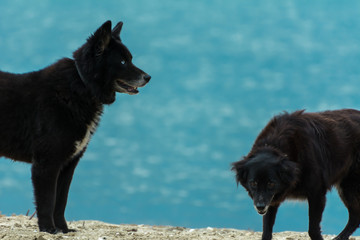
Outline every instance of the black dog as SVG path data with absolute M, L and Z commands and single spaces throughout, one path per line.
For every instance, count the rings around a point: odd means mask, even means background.
M 349 211 L 349 219 L 345 229 L 334 239 L 345 240 L 356 230 L 360 223 L 360 112 L 355 110 L 346 110 L 328 111 L 319 113 L 304 113 L 304 111 L 298 111 L 291 114 L 286 113 L 273 118 L 258 136 L 249 154 L 243 160 L 233 163 L 233 169 L 236 173 L 236 180 L 246 189 L 253 200 L 255 207 L 259 214 L 263 215 L 263 240 L 272 238 L 272 230 L 279 205 L 287 198 L 307 199 L 309 206 L 309 226 L 308 233 L 312 240 L 322 240 L 320 225 L 325 204 L 327 191 L 336 186 L 340 196 Z
M 150 76 L 132 64 L 132 55 L 120 39 L 120 32 L 123 24 L 121 21 L 111 30 L 111 22 L 107 20 L 73 55 L 74 59 L 64 58 L 52 65 L 41 70 L 24 74 L 16 74 L 0 72 L 0 155 L 16 160 L 32 164 L 32 179 L 34 190 L 39 229 L 51 233 L 61 231 L 65 233 L 74 230 L 68 229 L 64 214 L 69 188 L 75 168 L 99 122 L 103 109 L 103 104 L 112 104 L 115 100 L 115 92 L 134 94 L 138 93 L 137 88 L 145 86 L 150 81 Z

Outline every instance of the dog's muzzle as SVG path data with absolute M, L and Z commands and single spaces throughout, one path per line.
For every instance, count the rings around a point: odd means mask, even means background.
M 147 74 L 144 74 L 139 80 L 131 81 L 127 81 L 120 79 L 116 80 L 115 85 L 115 91 L 121 93 L 126 93 L 132 95 L 138 94 L 139 92 L 137 88 L 145 86 L 150 80 L 151 78 L 151 76 Z

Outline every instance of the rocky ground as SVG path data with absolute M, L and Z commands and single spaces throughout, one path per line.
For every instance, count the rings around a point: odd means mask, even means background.
M 261 239 L 261 233 L 242 230 L 218 228 L 213 228 L 193 229 L 180 227 L 166 226 L 130 225 L 117 225 L 105 223 L 97 221 L 78 221 L 69 223 L 69 227 L 77 230 L 77 232 L 65 234 L 59 234 L 53 235 L 45 233 L 39 232 L 37 226 L 36 219 L 31 219 L 27 216 L 0 216 L 0 239 L 3 240 L 88 240 L 113 240 L 111 239 L 133 240 L 190 240 L 194 239 L 199 240 L 249 240 Z M 280 233 L 275 233 L 273 239 L 276 240 L 309 240 L 307 233 L 293 232 L 282 232 Z M 329 240 L 335 236 L 324 236 L 324 239 Z M 360 240 L 360 237 L 352 237 L 351 240 Z

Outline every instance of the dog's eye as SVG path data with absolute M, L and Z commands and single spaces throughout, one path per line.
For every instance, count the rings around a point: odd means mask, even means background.
M 252 181 L 251 180 L 250 185 L 252 188 L 256 188 L 257 186 L 257 182 L 256 181 Z
M 124 64 L 125 66 L 126 62 L 125 60 L 121 60 L 120 64 L 121 63 L 123 66 Z
M 269 189 L 273 189 L 275 187 L 275 183 L 273 182 L 268 182 L 268 184 L 267 185 Z

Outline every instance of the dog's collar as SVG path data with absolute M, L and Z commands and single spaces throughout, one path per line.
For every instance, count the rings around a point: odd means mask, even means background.
M 80 78 L 83 82 L 84 84 L 86 82 L 84 77 L 82 73 L 81 72 L 76 60 L 74 60 L 75 64 L 75 66 L 80 77 Z

